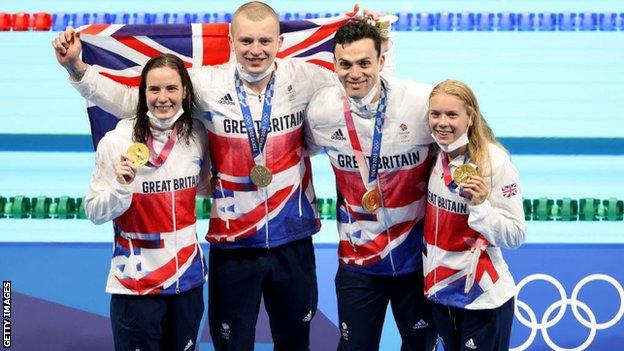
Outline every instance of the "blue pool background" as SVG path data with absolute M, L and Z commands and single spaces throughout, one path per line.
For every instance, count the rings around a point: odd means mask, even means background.
M 516 32 L 399 32 L 394 34 L 397 51 L 397 76 L 434 84 L 449 77 L 464 80 L 475 90 L 484 114 L 496 134 L 504 140 L 529 138 L 525 149 L 512 157 L 521 174 L 524 198 L 624 198 L 620 178 L 624 171 L 624 90 L 621 86 L 624 76 L 624 31 L 609 32 Z M 84 102 L 66 81 L 67 73 L 56 64 L 50 45 L 54 32 L 0 32 L 0 58 L 3 107 L 0 112 L 0 196 L 68 195 L 78 197 L 84 194 L 93 162 L 93 153 L 84 150 L 89 129 Z M 13 281 L 13 293 L 42 300 L 41 306 L 57 311 L 46 302 L 76 309 L 103 318 L 108 316 L 108 297 L 103 291 L 112 234 L 110 225 L 95 226 L 85 220 L 24 220 L 0 219 L 0 278 Z M 561 281 L 569 297 L 578 281 L 591 274 L 604 273 L 623 283 L 624 222 L 530 222 L 526 246 L 506 255 L 517 281 L 531 274 L 549 273 Z M 624 1 L 439 1 L 364 1 L 361 6 L 392 12 L 501 11 L 523 12 L 600 11 L 624 12 Z M 2 1 L 0 12 L 152 11 L 232 11 L 243 1 L 99 1 L 85 2 L 64 0 L 51 3 L 47 1 Z M 333 221 L 324 221 L 322 232 L 315 237 L 320 289 L 319 309 L 331 324 L 336 322 L 333 276 L 336 265 L 335 245 L 337 240 Z M 589 283 L 581 295 L 602 323 L 618 312 L 617 291 L 603 282 Z M 561 347 L 573 348 L 585 340 L 591 330 L 579 324 L 568 307 L 564 320 L 547 331 Z M 279 11 L 346 11 L 352 9 L 353 1 L 268 1 Z M 60 344 L 66 337 L 48 325 L 42 325 L 42 330 L 25 329 L 15 321 L 13 349 L 20 350 L 19 337 L 40 338 L 43 345 Z M 334 197 L 333 176 L 324 155 L 313 158 L 317 195 L 323 198 Z M 598 330 L 590 350 L 614 349 L 607 345 L 621 345 L 624 325 L 621 320 L 609 329 Z M 537 292 L 526 291 L 539 318 L 556 298 L 552 285 Z M 392 319 L 388 314 L 381 344 L 382 350 L 398 350 L 400 341 Z M 515 320 L 512 347 L 525 341 L 529 331 Z M 25 142 L 34 139 L 40 145 L 63 152 L 32 152 Z M 550 350 L 540 333 L 528 350 Z M 257 349 L 271 349 L 269 342 L 260 331 Z M 549 152 L 551 137 L 565 146 Z M 200 333 L 201 349 L 211 349 L 208 340 Z M 602 143 L 591 143 L 578 138 L 599 138 Z M 55 135 L 59 139 L 39 139 L 39 135 Z M 34 301 L 22 297 L 20 303 L 33 305 Z M 207 222 L 201 221 L 200 234 L 206 230 Z M 102 330 L 89 335 L 102 336 Z M 67 143 L 79 139 L 77 145 Z M 25 323 L 33 322 L 20 316 Z

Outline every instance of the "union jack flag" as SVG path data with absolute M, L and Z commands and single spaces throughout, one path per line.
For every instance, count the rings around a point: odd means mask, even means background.
M 120 25 L 94 24 L 78 28 L 83 44 L 83 61 L 93 66 L 100 74 L 120 83 L 130 86 L 138 86 L 140 81 L 140 73 L 143 66 L 149 59 L 163 53 L 172 53 L 178 55 L 188 68 L 225 63 L 230 59 L 230 48 L 228 38 L 229 24 L 225 23 L 203 24 L 202 23 L 174 25 Z M 347 22 L 358 11 L 356 6 L 353 11 L 336 17 L 313 19 L 284 21 L 280 22 L 280 29 L 283 36 L 283 44 L 277 56 L 281 58 L 296 58 L 317 64 L 333 70 L 333 37 L 338 28 Z M 107 131 L 114 129 L 119 119 L 88 101 L 87 108 L 90 121 L 94 148 Z
M 511 197 L 517 194 L 518 190 L 517 187 L 517 183 L 511 183 L 513 184 L 506 185 L 502 187 L 502 195 L 507 198 Z

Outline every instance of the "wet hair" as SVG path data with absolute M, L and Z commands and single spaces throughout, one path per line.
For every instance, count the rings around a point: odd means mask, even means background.
M 495 144 L 503 150 L 507 151 L 496 139 L 493 132 L 480 111 L 478 102 L 474 93 L 465 83 L 455 80 L 445 80 L 434 87 L 430 94 L 429 99 L 436 95 L 443 94 L 454 96 L 462 101 L 470 119 L 472 122 L 468 132 L 469 143 L 468 146 L 468 155 L 473 163 L 477 164 L 480 175 L 487 175 L 491 169 L 491 163 L 489 149 L 489 144 Z
M 182 87 L 186 93 L 186 97 L 182 101 L 183 114 L 178 119 L 175 123 L 178 130 L 178 138 L 188 143 L 192 136 L 193 124 L 192 114 L 194 103 L 194 93 L 190 77 L 187 70 L 184 65 L 183 61 L 177 56 L 172 54 L 162 54 L 149 60 L 145 65 L 141 73 L 141 80 L 139 86 L 139 98 L 137 108 L 136 120 L 133 129 L 133 141 L 138 142 L 145 143 L 151 134 L 149 119 L 147 115 L 148 110 L 146 94 L 147 86 L 146 78 L 148 74 L 152 69 L 166 67 L 177 71 L 181 79 Z
M 381 55 L 381 45 L 382 41 L 380 33 L 377 27 L 368 23 L 366 20 L 360 19 L 353 19 L 338 29 L 335 35 L 333 48 L 335 53 L 336 45 L 341 45 L 343 46 L 364 39 L 373 39 L 375 49 L 377 54 L 378 59 Z
M 270 6 L 262 2 L 258 1 L 251 1 L 240 6 L 234 13 L 232 17 L 232 24 L 234 24 L 239 16 L 244 15 L 248 19 L 254 22 L 260 21 L 264 19 L 268 16 L 273 18 L 275 22 L 279 24 L 279 18 L 277 14 L 274 9 Z

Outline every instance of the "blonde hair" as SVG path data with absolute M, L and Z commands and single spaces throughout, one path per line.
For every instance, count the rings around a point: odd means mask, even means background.
M 478 166 L 479 174 L 484 175 L 490 174 L 491 168 L 491 162 L 489 150 L 489 144 L 495 144 L 507 153 L 507 151 L 496 139 L 491 129 L 481 113 L 479 107 L 478 102 L 474 93 L 465 83 L 455 80 L 445 80 L 434 87 L 430 94 L 429 99 L 436 95 L 443 94 L 455 96 L 462 101 L 472 123 L 468 133 L 469 142 L 468 147 L 468 155 L 472 162 Z

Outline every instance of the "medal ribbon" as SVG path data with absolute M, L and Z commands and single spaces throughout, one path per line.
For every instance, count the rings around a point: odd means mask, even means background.
M 157 154 L 153 146 L 153 139 L 151 135 L 148 136 L 146 143 L 150 151 L 150 155 L 156 155 L 156 159 L 152 160 L 151 158 L 148 162 L 148 166 L 157 168 L 164 164 L 173 148 L 177 140 L 178 132 L 178 128 L 176 124 L 172 131 L 172 132 L 160 153 L 161 154 Z
M 440 155 L 442 158 L 442 162 L 444 181 L 445 185 L 453 192 L 457 192 L 463 197 L 468 199 L 471 197 L 467 193 L 461 190 L 460 187 L 458 191 L 458 184 L 456 184 L 452 177 L 449 164 L 447 155 L 441 151 Z M 465 155 L 464 160 L 464 165 L 467 159 L 467 158 Z
M 247 131 L 248 139 L 250 144 L 252 155 L 255 161 L 257 160 L 256 164 L 262 163 L 262 153 L 265 146 L 270 125 L 270 118 L 272 107 L 272 99 L 274 91 L 275 74 L 272 75 L 265 89 L 265 94 L 260 127 L 259 136 L 256 135 L 254 123 L 249 106 L 247 103 L 247 96 L 243 86 L 243 83 L 237 71 L 235 74 L 235 83 L 237 95 L 241 111 Z
M 358 168 L 365 186 L 369 190 L 374 187 L 370 185 L 376 182 L 380 157 L 380 153 L 384 122 L 387 103 L 387 91 L 383 83 L 381 89 L 380 99 L 375 118 L 375 127 L 373 135 L 373 144 L 371 148 L 370 166 L 369 168 L 363 155 L 362 149 L 352 115 L 347 95 L 343 97 L 343 112 L 348 131 L 349 139 L 352 148 L 355 154 L 356 159 L 358 163 Z

